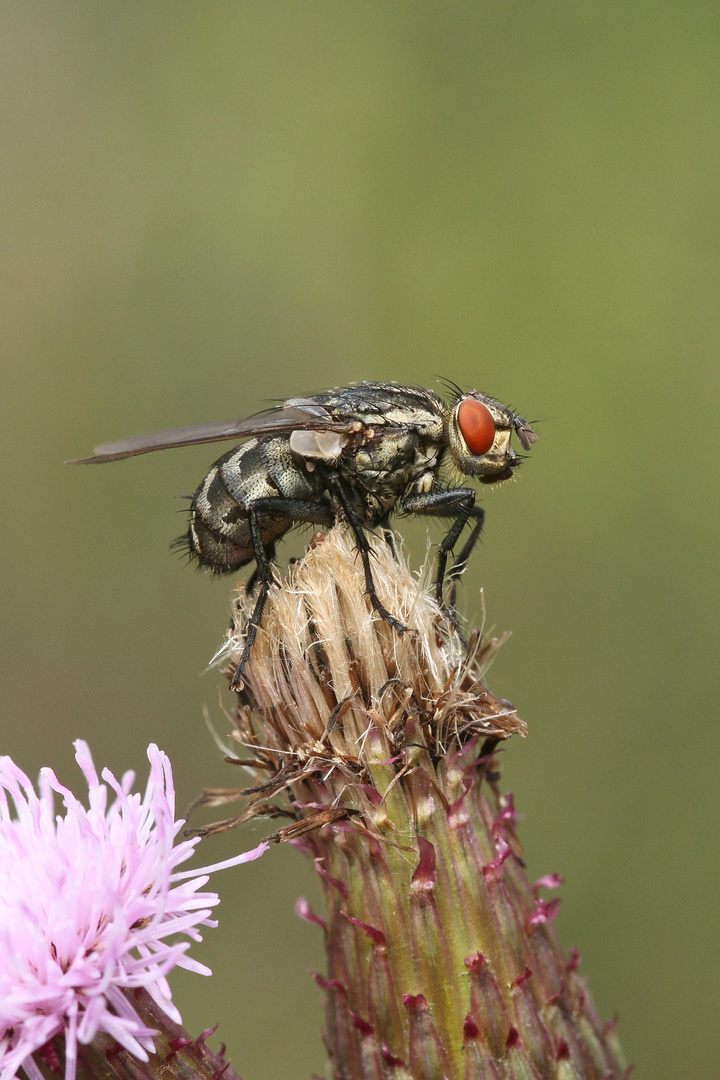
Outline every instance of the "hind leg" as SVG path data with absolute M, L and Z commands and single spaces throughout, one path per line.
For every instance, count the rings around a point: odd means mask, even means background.
M 265 498 L 256 500 L 247 509 L 256 568 L 247 585 L 254 587 L 259 581 L 260 587 L 254 609 L 246 625 L 243 649 L 230 684 L 230 689 L 238 691 L 243 687 L 243 673 L 255 641 L 272 580 L 270 562 L 274 552 L 273 543 L 266 549 L 264 545 L 259 515 L 269 515 L 288 521 L 288 529 L 292 523 L 303 521 L 331 527 L 334 521 L 331 508 L 327 504 L 280 498 Z

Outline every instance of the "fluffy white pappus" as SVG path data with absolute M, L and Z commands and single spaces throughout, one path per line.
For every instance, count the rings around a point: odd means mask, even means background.
M 201 891 L 213 870 L 252 860 L 265 852 L 267 844 L 219 864 L 179 873 L 176 869 L 192 855 L 199 837 L 174 842 L 185 821 L 175 819 L 175 797 L 170 759 L 153 744 L 148 747 L 150 773 L 144 795 L 132 791 L 134 772 L 127 772 L 119 782 L 107 768 L 99 780 L 87 743 L 76 741 L 76 759 L 89 786 L 87 808 L 46 768 L 41 771 L 37 793 L 27 776 L 7 757 L 0 757 L 0 1080 L 12 1080 L 21 1066 L 32 1080 L 42 1076 L 31 1055 L 57 1035 L 65 1035 L 67 1080 L 75 1080 L 78 1043 L 87 1044 L 102 1030 L 143 1062 L 154 1049 L 153 1032 L 144 1025 L 124 991 L 143 987 L 172 1020 L 180 1021 L 166 977 L 175 965 L 207 976 L 210 970 L 185 955 L 192 941 L 201 941 L 200 927 L 216 925 L 209 912 L 220 900 L 215 892 Z M 55 813 L 56 796 L 60 797 L 65 812 Z

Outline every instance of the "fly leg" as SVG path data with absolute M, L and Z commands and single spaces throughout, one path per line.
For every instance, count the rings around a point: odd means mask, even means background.
M 230 689 L 238 691 L 243 688 L 243 673 L 256 637 L 271 584 L 270 559 L 273 547 L 267 551 L 264 547 L 259 515 L 268 515 L 292 522 L 304 521 L 331 527 L 334 522 L 332 511 L 327 504 L 306 502 L 298 500 L 269 497 L 255 500 L 247 509 L 256 568 L 251 578 L 260 583 L 260 588 L 253 612 L 246 625 L 243 649 L 230 684 Z
M 259 576 L 257 562 L 256 566 L 245 584 L 246 595 L 250 595 L 253 591 L 258 581 Z M 264 550 L 268 561 L 273 562 L 275 558 L 275 545 L 272 544 Z M 231 617 L 229 629 L 231 633 L 234 627 L 234 619 Z
M 259 569 L 256 563 L 256 567 L 248 579 L 245 585 L 246 593 L 249 595 L 254 589 L 259 579 Z M 274 562 L 276 553 L 275 544 L 272 544 L 265 549 L 266 558 L 268 562 Z
M 389 613 L 380 600 L 377 594 L 370 564 L 370 558 L 371 550 L 366 537 L 363 524 L 348 500 L 339 479 L 336 474 L 331 474 L 328 479 L 328 484 L 331 490 L 336 496 L 346 518 L 354 533 L 363 564 L 367 594 L 373 608 L 380 616 L 386 622 L 401 635 L 410 629 Z
M 397 557 L 394 537 L 390 522 L 389 514 L 385 514 L 381 521 L 377 524 L 382 533 L 384 539 L 390 549 L 393 557 Z
M 457 559 L 446 575 L 451 582 L 450 601 L 450 608 L 455 609 L 457 581 L 465 571 L 470 556 L 478 540 L 483 526 L 485 513 L 484 508 L 474 505 L 469 516 L 475 519 L 475 524 Z
M 249 506 L 248 511 L 250 530 L 256 564 L 256 569 L 253 575 L 260 584 L 260 590 L 251 616 L 246 625 L 244 645 L 242 653 L 230 683 L 230 689 L 239 691 L 243 686 L 242 676 L 255 639 L 269 591 L 271 579 L 270 564 L 263 543 L 257 509 L 253 506 Z
M 474 505 L 476 494 L 473 488 L 458 488 L 435 491 L 423 494 L 411 494 L 404 497 L 401 504 L 405 512 L 444 517 L 456 515 L 455 520 L 439 546 L 437 560 L 435 579 L 435 593 L 437 601 L 444 615 L 455 629 L 459 630 L 457 616 L 452 606 L 447 606 L 444 601 L 443 588 L 448 555 L 457 541 L 466 523 L 471 516 L 476 518 L 476 524 L 468 540 L 462 548 L 458 562 L 449 573 L 449 578 L 457 578 L 465 568 L 465 564 L 481 530 L 484 516 L 483 511 Z M 454 602 L 454 587 L 452 599 Z

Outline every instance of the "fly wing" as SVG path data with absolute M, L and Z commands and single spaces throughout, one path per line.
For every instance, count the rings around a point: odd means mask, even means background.
M 129 439 L 97 446 L 92 457 L 69 461 L 68 464 L 98 464 L 127 458 L 165 449 L 268 434 L 290 432 L 294 430 L 315 430 L 345 432 L 352 431 L 358 423 L 347 417 L 335 417 L 326 409 L 312 398 L 298 399 L 289 400 L 277 410 L 243 419 L 224 421 L 170 429 Z

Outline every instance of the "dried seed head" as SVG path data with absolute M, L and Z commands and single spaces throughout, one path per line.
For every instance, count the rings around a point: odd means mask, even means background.
M 468 649 L 442 615 L 424 580 L 415 581 L 404 562 L 394 557 L 383 539 L 371 539 L 374 581 L 384 606 L 411 631 L 400 635 L 372 609 L 365 590 L 363 570 L 350 532 L 341 526 L 312 543 L 304 559 L 292 566 L 283 584 L 272 586 L 259 632 L 246 667 L 238 717 L 238 736 L 244 744 L 262 747 L 264 769 L 271 762 L 282 774 L 282 785 L 322 773 L 326 793 L 351 811 L 368 811 L 367 785 L 384 795 L 383 766 L 397 776 L 397 762 L 409 763 L 423 750 L 435 763 L 470 740 L 503 739 L 515 733 L 525 735 L 525 726 L 508 703 L 494 698 L 480 681 L 501 642 L 494 638 L 482 643 L 475 633 Z M 234 604 L 234 626 L 226 651 L 233 664 L 242 650 L 243 628 L 253 604 L 242 588 Z
M 537 895 L 541 888 L 557 888 L 561 878 L 548 874 L 532 886 L 524 875 L 512 796 L 499 794 L 492 756 L 498 741 L 526 731 L 511 705 L 492 696 L 480 679 L 501 642 L 474 634 L 467 649 L 446 622 L 423 580 L 417 582 L 381 539 L 371 540 L 373 576 L 382 605 L 410 630 L 401 636 L 370 608 L 362 566 L 349 532 L 340 527 L 312 542 L 306 555 L 270 593 L 247 665 L 237 711 L 235 736 L 244 748 L 237 761 L 251 768 L 255 779 L 243 817 L 282 814 L 291 821 L 273 837 L 292 840 L 315 861 L 325 899 L 324 919 L 300 902 L 297 913 L 323 929 L 328 971 L 316 979 L 326 994 L 326 1040 L 333 1075 L 352 1080 L 403 1078 L 419 1080 L 529 1077 L 556 1080 L 621 1080 L 620 1053 L 598 1020 L 573 958 L 566 958 L 551 925 L 558 905 Z M 242 650 L 244 624 L 253 605 L 241 589 L 234 607 L 234 628 L 225 651 L 230 675 Z M 290 798 L 287 809 L 267 800 L 284 790 Z

